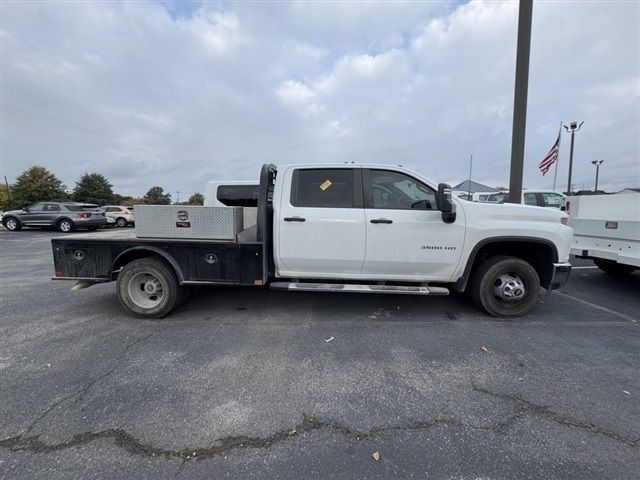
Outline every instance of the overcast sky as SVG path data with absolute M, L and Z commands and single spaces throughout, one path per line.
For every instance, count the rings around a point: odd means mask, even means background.
M 184 196 L 203 189 L 211 179 L 256 179 L 262 163 L 348 162 L 402 164 L 436 181 L 456 183 L 468 178 L 469 154 L 473 154 L 473 179 L 492 186 L 508 184 L 511 138 L 517 19 L 517 2 L 295 3 L 64 2 L 1 2 L 1 172 L 11 180 L 32 164 L 45 165 L 71 188 L 83 171 L 105 173 L 118 193 L 140 195 L 156 184 Z M 576 138 L 574 182 L 578 188 L 592 188 L 595 174 L 591 160 L 604 159 L 599 184 L 610 190 L 640 186 L 640 2 L 601 1 L 582 2 L 534 1 L 524 185 L 530 188 L 551 188 L 553 170 L 543 177 L 536 167 L 556 139 L 560 122 L 585 121 Z M 562 135 L 557 189 L 566 188 L 570 136 Z

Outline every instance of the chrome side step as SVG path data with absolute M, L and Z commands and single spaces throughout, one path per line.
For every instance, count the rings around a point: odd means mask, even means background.
M 406 286 L 384 285 L 373 284 L 369 285 L 359 284 L 310 283 L 304 282 L 271 282 L 270 288 L 276 290 L 301 291 L 316 291 L 335 292 L 358 293 L 408 294 L 411 295 L 421 295 L 444 296 L 449 295 L 449 290 L 443 287 L 427 286 Z

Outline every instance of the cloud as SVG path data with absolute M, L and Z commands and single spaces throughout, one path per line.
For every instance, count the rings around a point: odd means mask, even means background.
M 70 186 L 85 170 L 106 173 L 119 193 L 143 194 L 152 184 L 183 193 L 203 190 L 207 181 L 216 178 L 256 179 L 262 162 L 356 162 L 402 164 L 438 181 L 459 182 L 467 177 L 469 154 L 474 154 L 474 179 L 491 185 L 508 184 L 518 3 L 473 1 L 468 3 L 365 3 L 191 4 L 188 9 L 175 2 L 73 3 L 36 2 L 4 3 L 0 28 L 2 61 L 0 150 L 3 174 L 12 179 L 31 164 L 44 164 Z M 599 182 L 610 189 L 639 185 L 640 64 L 639 5 L 631 2 L 583 3 L 540 2 L 534 5 L 525 168 L 526 187 L 551 187 L 552 176 L 541 177 L 536 165 L 555 140 L 560 121 L 586 121 L 576 140 L 574 183 L 589 188 L 593 182 L 592 159 L 605 158 Z M 568 157 L 568 137 L 562 139 L 558 187 L 564 187 Z

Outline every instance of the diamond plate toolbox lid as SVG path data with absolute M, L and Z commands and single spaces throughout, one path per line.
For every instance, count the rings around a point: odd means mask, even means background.
M 238 233 L 243 230 L 243 207 L 221 207 L 170 205 L 135 205 L 135 226 L 136 236 L 143 238 L 167 238 L 235 241 Z

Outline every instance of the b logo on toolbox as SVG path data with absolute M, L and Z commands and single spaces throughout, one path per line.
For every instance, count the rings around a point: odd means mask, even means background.
M 190 222 L 188 222 L 189 216 L 188 217 L 188 212 L 185 210 L 178 210 L 177 213 L 178 222 L 176 222 L 176 227 L 179 228 L 190 228 Z

